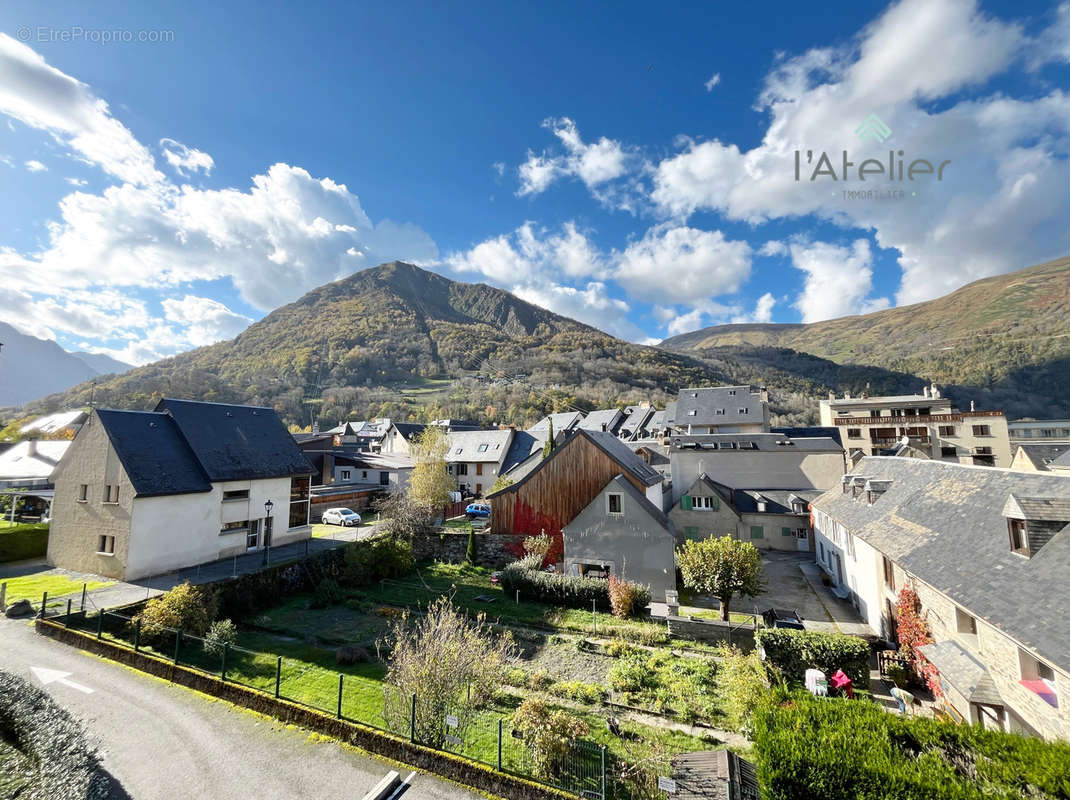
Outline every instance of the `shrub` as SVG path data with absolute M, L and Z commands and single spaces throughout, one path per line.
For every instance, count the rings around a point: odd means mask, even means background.
M 767 628 L 756 631 L 756 642 L 764 651 L 766 659 L 783 673 L 787 680 L 803 682 L 806 668 L 816 668 L 830 675 L 839 669 L 843 670 L 857 687 L 866 688 L 869 684 L 869 667 L 870 647 L 866 641 L 855 636 L 776 628 Z
M 980 800 L 984 798 L 1066 798 L 1070 772 L 1070 745 L 1064 742 L 1051 742 L 964 725 L 952 725 L 926 717 L 904 717 L 886 712 L 880 705 L 871 702 L 813 698 L 806 692 L 777 689 L 755 716 L 754 746 L 763 799 L 778 800 L 812 797 L 824 800 L 952 800 Z
M 379 536 L 353 543 L 345 547 L 345 567 L 342 579 L 348 586 L 364 586 L 386 578 L 394 578 L 407 574 L 413 570 L 415 562 L 411 543 L 406 539 L 388 536 Z
M 601 703 L 608 691 L 601 685 L 579 681 L 562 681 L 551 684 L 549 688 L 550 693 L 561 697 L 565 697 L 586 704 L 594 704 Z
M 641 650 L 636 646 L 621 640 L 614 640 L 605 645 L 605 651 L 607 655 L 618 658 L 627 655 L 638 654 Z
M 519 589 L 522 599 L 575 608 L 591 609 L 593 600 L 596 608 L 605 611 L 610 609 L 608 586 L 604 580 L 544 572 L 532 567 L 532 563 L 541 564 L 541 558 L 536 554 L 504 567 L 500 576 L 500 583 L 507 596 L 514 596 Z
M 546 690 L 553 682 L 552 678 L 544 669 L 538 669 L 528 677 L 528 684 L 532 689 L 539 690 Z
M 646 586 L 610 575 L 607 587 L 611 609 L 614 616 L 624 619 L 639 615 L 651 601 L 650 591 Z
M 344 592 L 338 583 L 334 579 L 327 578 L 320 581 L 317 585 L 310 603 L 310 607 L 314 609 L 320 609 L 341 603 L 345 598 Z
M 718 664 L 717 675 L 717 694 L 726 717 L 731 727 L 750 735 L 753 730 L 753 714 L 767 698 L 769 693 L 767 674 L 756 652 L 745 653 L 733 646 L 723 645 L 717 649 Z
M 528 683 L 528 676 L 525 670 L 519 667 L 515 667 L 508 670 L 505 674 L 502 680 L 507 685 L 519 688 L 525 688 Z
M 225 646 L 232 646 L 236 643 L 238 630 L 236 626 L 230 619 L 224 619 L 212 623 L 204 638 L 204 650 L 211 654 L 218 654 L 222 652 Z
M 365 663 L 371 660 L 369 652 L 364 647 L 360 646 L 347 645 L 336 648 L 335 655 L 337 665 L 342 666 L 348 666 L 360 663 Z
M 565 758 L 573 742 L 589 733 L 589 726 L 580 718 L 559 710 L 553 710 L 540 698 L 529 698 L 522 703 L 513 716 L 513 727 L 522 733 L 524 742 L 531 752 L 533 770 L 536 776 L 544 779 L 559 776 L 564 766 Z
M 635 624 L 624 626 L 604 625 L 600 623 L 598 627 L 598 633 L 650 646 L 667 643 L 671 637 L 665 627 L 655 624 Z
M 158 644 L 165 639 L 172 636 L 172 631 L 178 630 L 202 638 L 208 631 L 217 614 L 218 597 L 213 588 L 193 586 L 186 581 L 163 594 L 149 600 L 142 611 L 134 617 L 134 623 L 141 623 L 141 636 L 144 641 Z
M 5 562 L 41 557 L 46 554 L 49 534 L 49 524 L 23 524 L 0 530 L 0 563 Z

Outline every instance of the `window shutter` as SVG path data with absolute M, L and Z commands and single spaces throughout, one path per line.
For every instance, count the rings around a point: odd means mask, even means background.
M 788 527 L 782 527 L 782 536 L 791 536 L 791 529 Z
M 719 510 L 719 498 L 715 497 L 710 498 L 712 505 L 712 510 Z
M 681 497 L 681 505 L 683 510 L 692 510 L 692 497 L 686 494 Z
M 764 536 L 764 531 L 763 526 L 751 526 L 750 531 L 752 539 L 762 539 Z

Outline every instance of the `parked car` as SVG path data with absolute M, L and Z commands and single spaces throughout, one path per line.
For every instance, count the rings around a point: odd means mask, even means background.
M 491 509 L 489 504 L 475 502 L 468 505 L 465 512 L 468 519 L 485 518 L 489 518 L 491 514 Z
M 788 610 L 784 609 L 770 608 L 762 613 L 762 617 L 765 625 L 772 628 L 782 628 L 804 630 L 804 626 L 800 615 L 797 610 Z
M 331 524 L 345 526 L 359 526 L 361 523 L 361 516 L 356 512 L 347 508 L 329 508 L 322 513 L 322 524 Z

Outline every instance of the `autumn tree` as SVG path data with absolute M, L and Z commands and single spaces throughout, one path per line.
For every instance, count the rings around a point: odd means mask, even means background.
M 448 439 L 445 430 L 439 426 L 428 426 L 412 443 L 411 454 L 415 463 L 409 480 L 408 497 L 416 505 L 437 513 L 446 506 L 450 499 L 450 494 L 457 487 L 453 478 L 448 472 L 445 457 L 448 450 Z
M 523 701 L 514 714 L 513 727 L 520 732 L 531 754 L 533 770 L 536 776 L 546 779 L 559 776 L 565 757 L 575 741 L 589 734 L 589 727 L 584 720 L 565 711 L 553 709 L 540 698 L 532 697 Z
M 736 540 L 729 536 L 694 541 L 687 541 L 678 552 L 678 564 L 686 587 L 697 593 L 712 595 L 720 601 L 721 620 L 728 621 L 730 601 L 736 596 L 755 596 L 763 590 L 760 552 L 752 543 Z

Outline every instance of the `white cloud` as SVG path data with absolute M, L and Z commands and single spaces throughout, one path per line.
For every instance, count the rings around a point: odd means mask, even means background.
M 751 249 L 747 242 L 727 240 L 721 231 L 706 231 L 684 226 L 674 227 L 659 226 L 650 229 L 642 239 L 629 245 L 621 255 L 613 276 L 632 296 L 648 300 L 695 305 L 705 302 L 711 297 L 736 292 L 750 275 Z
M 749 313 L 737 315 L 731 319 L 732 323 L 768 323 L 772 322 L 772 311 L 777 301 L 771 292 L 767 292 L 757 299 L 754 310 Z
M 674 316 L 668 323 L 667 330 L 670 336 L 678 335 L 700 329 L 704 326 L 703 320 L 705 315 L 704 311 L 700 309 L 696 309 L 686 313 Z
M 492 168 L 495 172 L 499 178 L 503 177 L 505 173 L 506 167 L 505 163 L 500 161 L 492 163 Z
M 512 292 L 522 299 L 557 313 L 581 321 L 618 337 L 637 342 L 646 342 L 647 335 L 626 317 L 630 308 L 627 302 L 609 296 L 606 283 L 593 281 L 580 288 L 559 284 L 547 284 L 531 286 L 516 286 Z
M 536 228 L 534 223 L 526 222 L 513 232 L 488 239 L 465 251 L 453 253 L 446 257 L 444 263 L 455 271 L 463 273 L 478 272 L 500 286 L 531 285 L 548 277 L 564 275 L 571 278 L 603 276 L 607 269 L 602 256 L 573 222 L 564 223 L 559 233 L 551 233 Z
M 1070 215 L 1070 96 L 1060 89 L 1019 101 L 1000 93 L 966 100 L 956 93 L 972 91 L 1019 62 L 1028 43 L 1019 25 L 988 17 L 972 0 L 903 0 L 891 6 L 846 47 L 816 49 L 780 61 L 767 78 L 757 106 L 771 120 L 760 145 L 743 152 L 732 142 L 688 140 L 683 151 L 662 161 L 656 168 L 652 197 L 664 213 L 680 220 L 699 210 L 716 210 L 729 218 L 759 224 L 770 219 L 814 215 L 848 228 L 870 231 L 880 247 L 898 249 L 903 273 L 897 302 L 914 302 L 941 295 L 971 280 L 1045 260 L 1067 251 L 1070 236 L 1063 221 Z M 856 164 L 868 157 L 886 158 L 889 145 L 905 151 L 907 159 L 951 160 L 944 179 L 899 184 L 907 193 L 902 200 L 851 202 L 840 197 L 841 188 L 865 188 L 855 175 L 850 184 L 794 179 L 794 151 L 849 151 Z M 853 131 L 871 113 L 877 113 L 892 130 L 893 139 L 885 145 L 861 142 Z M 1070 16 L 1064 3 L 1053 30 Z M 1062 37 L 1049 33 L 1051 52 Z
M 721 77 L 719 73 L 714 73 L 705 83 L 704 85 L 707 92 L 712 92 L 713 88 L 719 84 L 721 80 Z
M 867 313 L 885 308 L 890 305 L 887 298 L 869 298 L 873 278 L 871 249 L 868 239 L 856 239 L 849 248 L 825 242 L 793 242 L 790 248 L 793 266 L 806 274 L 803 292 L 796 299 L 794 305 L 801 312 L 803 322 L 813 322 L 854 314 Z
M 177 173 L 184 177 L 199 171 L 209 174 L 214 166 L 214 161 L 210 155 L 202 151 L 187 146 L 172 139 L 165 138 L 160 140 L 160 145 L 166 160 Z
M 789 251 L 786 243 L 776 240 L 769 240 L 763 244 L 758 251 L 758 255 L 769 257 L 786 255 Z
M 162 301 L 166 319 L 184 327 L 186 331 L 186 338 L 192 346 L 200 346 L 235 337 L 253 322 L 250 318 L 232 311 L 224 304 L 210 298 L 188 295 L 180 299 L 168 298 Z
M 47 131 L 58 141 L 70 147 L 87 162 L 98 165 L 108 173 L 120 180 L 140 185 L 151 184 L 163 177 L 155 168 L 151 154 L 124 125 L 112 117 L 107 103 L 93 94 L 89 87 L 49 65 L 34 50 L 5 34 L 0 34 L 0 111 L 31 127 Z
M 76 187 L 81 187 L 87 185 L 88 181 L 82 179 L 71 177 L 67 177 L 63 179 L 69 184 Z
M 48 170 L 47 166 L 38 160 L 31 159 L 25 162 L 26 169 L 31 172 L 42 172 Z
M 563 146 L 566 153 L 559 155 L 537 154 L 529 150 L 527 161 L 518 168 L 520 181 L 519 196 L 540 194 L 559 178 L 576 177 L 603 203 L 624 208 L 630 208 L 630 199 L 621 196 L 621 191 L 610 189 L 605 185 L 625 175 L 633 158 L 618 141 L 603 137 L 592 143 L 584 142 L 574 121 L 566 117 L 544 120 L 543 126 L 553 132 Z

